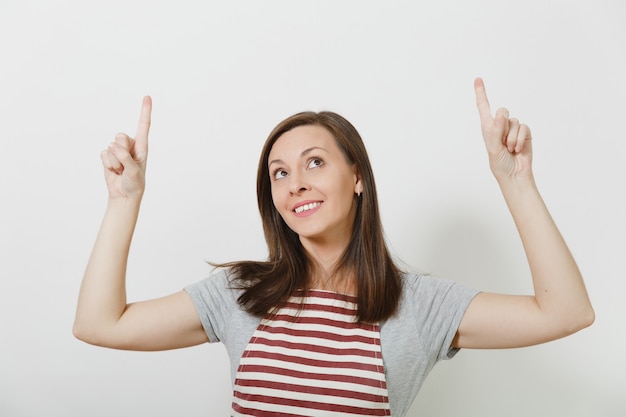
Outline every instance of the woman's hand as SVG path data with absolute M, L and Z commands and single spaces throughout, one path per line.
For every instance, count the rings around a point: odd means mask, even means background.
M 138 128 L 134 139 L 123 133 L 117 134 L 114 141 L 100 154 L 104 169 L 105 179 L 111 199 L 124 198 L 136 198 L 141 199 L 145 188 L 145 174 L 148 150 L 148 137 L 151 120 L 152 100 L 147 95 L 143 100 Z
M 497 110 L 494 117 L 492 115 L 484 84 L 482 78 L 477 78 L 474 83 L 476 98 L 476 102 L 480 116 L 482 133 L 489 157 L 490 166 L 493 173 L 498 180 L 509 178 L 532 178 L 532 156 L 531 133 L 528 126 L 520 123 L 517 119 L 509 117 L 509 112 L 505 107 Z

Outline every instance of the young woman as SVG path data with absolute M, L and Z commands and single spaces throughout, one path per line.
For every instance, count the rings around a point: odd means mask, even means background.
M 507 295 L 479 292 L 447 280 L 402 272 L 394 263 L 386 247 L 379 216 L 375 184 L 366 150 L 357 131 L 347 120 L 332 112 L 296 114 L 279 124 L 270 135 L 260 157 L 257 182 L 258 202 L 269 252 L 267 261 L 228 262 L 210 277 L 164 298 L 129 304 L 126 299 L 125 276 L 128 253 L 143 194 L 152 99 L 145 97 L 135 139 L 121 133 L 101 156 L 109 193 L 108 207 L 82 282 L 74 327 L 75 336 L 88 343 L 117 349 L 161 350 L 185 347 L 207 342 L 223 341 L 231 360 L 233 391 L 233 415 L 405 415 L 425 378 L 438 360 L 452 357 L 460 348 L 506 348 L 534 345 L 566 336 L 592 324 L 594 314 L 579 270 L 539 194 L 531 170 L 532 142 L 529 128 L 500 109 L 492 116 L 482 79 L 475 80 L 475 90 L 482 131 L 492 171 L 499 184 L 522 239 L 530 267 L 534 289 L 533 296 Z

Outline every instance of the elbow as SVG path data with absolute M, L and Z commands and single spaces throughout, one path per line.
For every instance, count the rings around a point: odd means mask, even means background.
M 81 341 L 94 346 L 113 349 L 130 350 L 138 350 L 133 343 L 135 341 L 131 338 L 123 338 L 115 325 L 110 325 L 97 322 L 85 321 L 76 320 L 73 325 L 72 330 L 74 337 Z
M 581 330 L 590 326 L 595 322 L 595 312 L 592 306 L 590 304 L 584 316 L 584 317 L 581 318 Z
M 108 345 L 102 341 L 102 333 L 98 331 L 95 327 L 85 323 L 81 323 L 80 321 L 76 320 L 74 323 L 72 328 L 73 336 L 77 339 L 90 345 L 106 347 Z
M 94 344 L 93 341 L 93 336 L 86 326 L 80 323 L 77 319 L 73 325 L 72 329 L 73 335 L 76 339 L 90 344 Z
M 590 326 L 594 323 L 595 319 L 595 312 L 592 306 L 589 304 L 584 308 L 582 308 L 575 312 L 569 314 L 569 318 L 565 326 L 567 334 L 572 334 L 584 329 Z
M 580 330 L 581 330 L 590 326 L 595 322 L 595 312 L 589 300 L 583 305 L 585 306 L 580 309 L 579 316 L 579 320 Z

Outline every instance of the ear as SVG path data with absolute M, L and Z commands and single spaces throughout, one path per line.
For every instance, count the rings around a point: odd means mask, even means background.
M 361 174 L 359 172 L 355 165 L 354 171 L 355 169 L 354 179 L 355 177 L 354 193 L 360 196 L 363 191 L 363 186 Z

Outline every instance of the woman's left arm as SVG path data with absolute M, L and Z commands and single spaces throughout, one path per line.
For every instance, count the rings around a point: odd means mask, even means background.
M 477 78 L 474 85 L 483 136 L 489 157 L 490 167 L 500 187 L 520 235 L 529 265 L 533 283 L 534 296 L 526 296 L 480 293 L 470 304 L 460 325 L 453 346 L 463 348 L 507 348 L 533 345 L 557 339 L 574 333 L 592 324 L 595 317 L 581 274 L 566 244 L 546 207 L 536 186 L 532 172 L 532 139 L 530 129 L 516 119 L 510 118 L 507 109 L 501 108 L 492 116 L 483 81 Z

